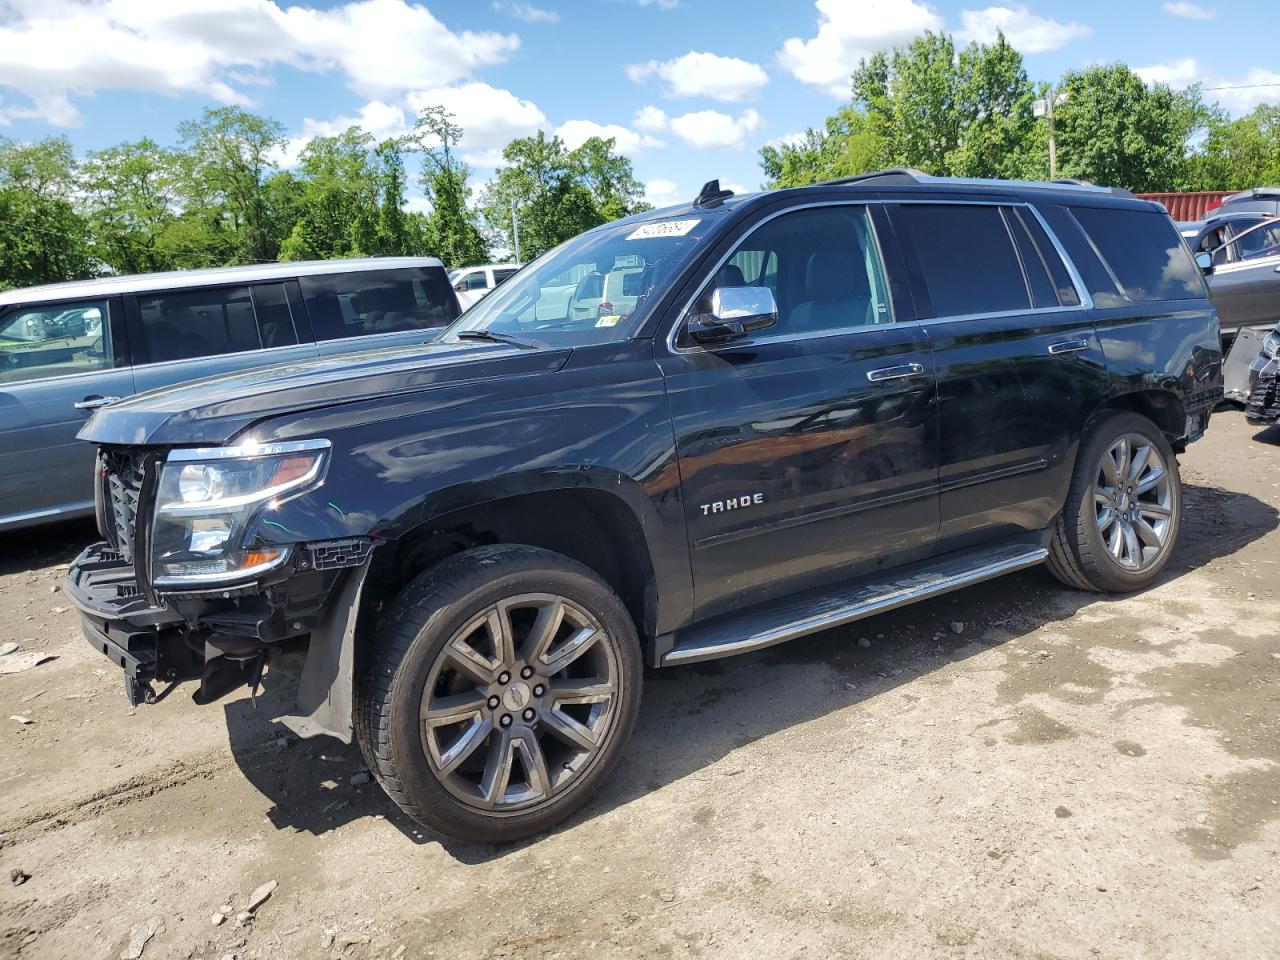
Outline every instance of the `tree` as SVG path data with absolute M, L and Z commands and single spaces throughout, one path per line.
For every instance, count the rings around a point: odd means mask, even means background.
M 1257 107 L 1251 113 L 1233 120 L 1221 111 L 1212 111 L 1207 122 L 1207 134 L 1203 143 L 1190 159 L 1187 180 L 1187 188 L 1203 190 L 1240 190 L 1259 185 L 1280 183 L 1280 106 L 1265 104 Z
M 486 241 L 477 224 L 477 214 L 469 206 L 470 189 L 467 184 L 469 169 L 454 153 L 463 131 L 453 120 L 453 115 L 440 105 L 423 108 L 416 122 L 413 145 L 423 156 L 422 188 L 432 210 L 421 225 L 421 240 L 426 250 L 450 267 L 485 262 L 489 257 Z
M 614 138 L 602 138 L 592 136 L 570 153 L 570 163 L 575 168 L 574 175 L 590 192 L 604 220 L 609 221 L 652 208 L 643 200 L 644 188 L 634 177 L 630 160 L 614 152 L 617 144 Z
M 114 272 L 135 273 L 174 269 L 188 265 L 187 252 L 178 242 L 176 202 L 181 189 L 182 167 L 176 156 L 149 139 L 126 143 L 89 155 L 79 173 L 95 256 Z
M 972 44 L 960 53 L 957 62 L 956 108 L 960 115 L 959 141 L 947 154 L 947 172 L 955 176 L 994 178 L 1032 179 L 1047 173 L 1047 141 L 1040 150 L 1033 108 L 1035 93 L 1026 73 L 1021 56 L 1000 32 L 992 45 Z
M 297 220 L 280 249 L 280 259 L 291 260 L 362 256 L 375 252 L 378 245 L 379 193 L 378 172 L 372 160 L 370 148 L 372 137 L 356 126 L 337 136 L 313 138 L 301 152 L 298 168 Z
M 236 106 L 206 110 L 201 119 L 180 124 L 179 135 L 189 163 L 188 195 L 185 199 L 199 211 L 209 225 L 227 235 L 231 259 L 241 262 L 274 261 L 286 232 L 272 215 L 267 179 L 277 165 L 274 157 L 286 143 L 283 125 L 277 121 L 251 114 Z
M 512 208 L 518 211 L 521 255 L 530 260 L 573 236 L 613 218 L 644 209 L 631 170 L 630 161 L 615 154 L 612 140 L 602 140 L 582 152 L 568 150 L 562 140 L 539 131 L 536 135 L 511 141 L 503 152 L 504 164 L 486 187 L 479 203 L 494 246 L 512 244 Z
M 4 242 L 0 244 L 0 288 L 19 287 L 90 277 L 97 271 L 89 248 L 88 225 L 69 199 L 76 195 L 76 164 L 70 143 L 64 138 L 51 138 L 35 143 L 23 144 L 0 138 L 0 221 L 4 230 Z
M 1146 192 L 1176 189 L 1185 182 L 1188 166 L 1187 159 L 1190 142 L 1203 130 L 1212 114 L 1203 102 L 1197 87 L 1176 93 L 1163 83 L 1149 86 L 1127 66 L 1119 63 L 1066 73 L 1057 89 L 1067 97 L 1054 111 L 1060 174 L 1069 177 Z
M 823 130 L 807 129 L 798 142 L 767 145 L 760 150 L 760 163 L 770 186 L 776 188 L 798 186 L 857 174 L 891 166 L 886 141 L 873 130 L 873 123 L 866 114 L 847 105 L 826 119 Z

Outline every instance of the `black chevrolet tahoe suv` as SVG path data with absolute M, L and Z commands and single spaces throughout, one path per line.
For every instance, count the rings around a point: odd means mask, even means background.
M 358 741 L 376 778 L 407 814 L 447 835 L 498 842 L 538 833 L 568 816 L 608 779 L 637 717 L 644 666 L 674 666 L 763 648 L 1040 563 L 1070 588 L 1121 593 L 1150 585 L 1171 558 L 1183 510 L 1176 454 L 1202 435 L 1222 391 L 1219 329 L 1200 272 L 1165 212 L 1124 192 L 1085 184 L 954 181 L 902 169 L 808 187 L 736 197 L 711 181 L 692 204 L 646 213 L 592 230 L 543 255 L 428 343 L 225 376 L 135 397 L 98 410 L 81 435 L 98 446 L 98 520 L 103 538 L 75 561 L 68 582 L 90 642 L 123 669 L 132 702 L 155 700 L 157 684 L 199 680 L 197 703 L 216 699 L 304 653 L 292 730 Z

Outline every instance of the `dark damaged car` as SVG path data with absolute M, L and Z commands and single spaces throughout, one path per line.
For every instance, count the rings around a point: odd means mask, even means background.
M 153 700 L 158 685 L 195 681 L 200 703 L 258 683 L 283 652 L 305 651 L 293 729 L 358 741 L 378 781 L 408 814 L 448 835 L 503 842 L 550 828 L 582 805 L 610 776 L 638 714 L 644 665 L 669 667 L 756 650 L 1041 563 L 1071 588 L 1119 593 L 1148 586 L 1168 564 L 1183 516 L 1177 454 L 1203 434 L 1222 391 L 1219 329 L 1199 271 L 1164 211 L 1127 193 L 1084 185 L 951 181 L 895 171 L 739 198 L 710 182 L 695 202 L 599 227 L 542 256 L 427 344 L 225 377 L 126 400 L 97 412 L 82 434 L 98 446 L 98 514 L 103 539 L 74 562 L 68 581 L 90 642 L 123 670 L 132 702 Z

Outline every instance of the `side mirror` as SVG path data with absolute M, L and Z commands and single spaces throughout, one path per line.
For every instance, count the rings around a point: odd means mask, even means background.
M 755 331 L 775 325 L 778 321 L 777 305 L 772 290 L 767 287 L 723 287 L 713 290 L 706 302 L 707 310 L 694 316 L 687 325 L 690 338 L 699 343 L 717 343 L 742 338 Z
M 454 289 L 458 292 L 467 292 L 470 288 L 470 284 L 469 280 L 463 279 L 454 284 Z
M 1213 273 L 1213 260 L 1212 255 L 1208 252 L 1203 251 L 1195 254 L 1195 262 L 1203 274 L 1207 275 Z

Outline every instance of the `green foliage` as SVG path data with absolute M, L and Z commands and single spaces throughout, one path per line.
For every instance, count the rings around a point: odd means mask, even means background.
M 1248 115 L 1232 120 L 1220 111 L 1213 112 L 1207 123 L 1207 134 L 1199 150 L 1191 157 L 1187 180 L 1187 189 L 1210 190 L 1241 190 L 1256 186 L 1280 184 L 1280 106 L 1260 105 Z
M 1060 175 L 1141 191 L 1160 191 L 1178 188 L 1186 179 L 1188 149 L 1193 137 L 1203 129 L 1210 115 L 1196 88 L 1176 93 L 1160 83 L 1150 87 L 1123 63 L 1066 72 L 1058 88 L 1067 98 L 1055 111 Z
M 52 138 L 27 145 L 0 138 L 0 222 L 3 226 L 4 240 L 0 245 L 0 287 L 18 287 L 90 277 L 95 271 L 89 244 L 88 224 L 69 199 L 75 195 L 75 160 L 70 144 L 65 138 Z
M 504 165 L 486 187 L 479 203 L 492 245 L 513 246 L 512 211 L 514 206 L 519 220 L 520 255 L 528 261 L 577 234 L 615 218 L 650 209 L 641 199 L 643 190 L 635 180 L 629 160 L 615 153 L 614 139 L 590 138 L 574 151 L 568 150 L 562 140 L 539 131 L 536 135 L 511 141 L 503 152 Z
M 489 259 L 488 246 L 478 224 L 478 213 L 469 206 L 470 190 L 467 184 L 469 169 L 453 154 L 463 130 L 453 122 L 453 115 L 439 105 L 422 109 L 416 124 L 414 144 L 424 157 L 423 189 L 432 209 L 421 225 L 421 244 L 450 267 L 484 262 Z

